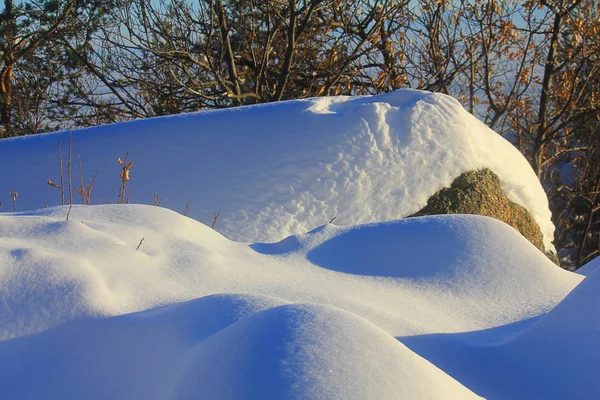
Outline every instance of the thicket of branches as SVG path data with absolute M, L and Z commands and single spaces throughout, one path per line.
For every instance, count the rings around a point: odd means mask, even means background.
M 600 0 L 528 0 L 524 1 L 394 0 L 110 0 L 30 0 L 14 5 L 12 0 L 4 0 L 4 10 L 0 17 L 0 53 L 2 70 L 0 84 L 0 136 L 5 137 L 211 108 L 219 108 L 315 96 L 374 94 L 407 87 L 443 92 L 458 98 L 469 111 L 512 142 L 528 159 L 547 192 L 557 228 L 555 240 L 563 266 L 576 268 L 600 253 Z

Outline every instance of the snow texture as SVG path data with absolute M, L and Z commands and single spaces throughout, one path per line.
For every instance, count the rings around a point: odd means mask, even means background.
M 560 303 L 584 277 L 559 269 L 510 226 L 488 217 L 456 215 L 425 217 L 350 227 L 322 226 L 306 234 L 289 237 L 278 243 L 245 244 L 231 241 L 205 225 L 163 208 L 135 205 L 74 206 L 68 221 L 64 220 L 69 207 L 55 207 L 39 211 L 0 215 L 0 398 L 96 399 L 241 398 L 359 399 L 520 398 L 589 398 L 600 389 L 597 377 L 598 332 L 597 279 L 589 277 Z M 542 379 L 565 373 L 561 363 L 583 362 L 573 385 Z M 588 332 L 581 343 L 563 340 L 568 326 L 577 334 Z M 501 377 L 515 379 L 508 385 Z
M 77 152 L 81 153 L 85 182 L 100 168 L 93 192 L 93 203 L 116 202 L 119 183 L 118 158 L 131 151 L 130 159 L 135 163 L 131 171 L 131 202 L 152 204 L 154 192 L 164 199 L 163 206 L 182 211 L 189 201 L 191 217 L 211 225 L 214 212 L 220 211 L 217 229 L 229 239 L 248 242 L 280 240 L 289 235 L 305 232 L 336 218 L 336 224 L 349 225 L 397 219 L 418 211 L 437 190 L 447 186 L 464 171 L 487 167 L 497 174 L 508 197 L 530 211 L 542 230 L 546 249 L 551 251 L 554 228 L 545 193 L 528 163 L 513 146 L 471 115 L 454 99 L 446 95 L 412 90 L 402 90 L 372 97 L 328 97 L 158 118 L 73 131 L 73 181 L 78 182 Z M 0 189 L 5 190 L 4 205 L 11 209 L 8 189 L 19 192 L 18 208 L 23 211 L 61 203 L 59 190 L 45 185 L 48 178 L 59 183 L 57 144 L 58 133 L 1 141 L 0 156 L 12 173 L 0 175 Z M 64 131 L 61 136 L 65 178 L 69 133 Z
M 413 350 L 431 361 L 478 394 L 491 399 L 595 399 L 600 391 L 598 376 L 600 372 L 600 274 L 597 270 L 588 277 L 548 314 L 488 330 L 457 334 L 440 334 L 398 338 Z
M 396 220 L 420 209 L 431 195 L 465 171 L 486 167 L 496 172 L 508 197 L 529 210 L 541 227 L 548 250 L 554 230 L 544 191 L 525 159 L 509 143 L 485 127 L 448 96 L 408 90 L 378 96 L 321 98 L 145 120 L 73 131 L 72 180 L 79 187 L 77 154 L 81 152 L 85 182 L 100 168 L 93 190 L 93 206 L 56 206 L 30 211 L 0 213 L 0 399 L 476 399 L 593 399 L 600 393 L 600 276 L 595 259 L 582 270 L 588 277 L 562 270 L 509 225 L 487 217 L 468 215 L 433 216 Z M 0 175 L 0 189 L 18 191 L 17 209 L 30 210 L 60 202 L 60 192 L 46 183 L 48 178 L 60 185 L 56 139 L 61 138 L 67 190 L 68 132 L 0 141 L 0 155 L 8 172 Z M 116 160 L 130 150 L 132 202 L 151 203 L 156 192 L 164 207 L 182 210 L 189 200 L 193 220 L 166 208 L 143 205 L 107 205 L 116 201 L 120 171 Z M 210 228 L 215 211 L 221 211 L 215 230 Z M 5 211 L 12 208 L 9 196 L 2 199 Z

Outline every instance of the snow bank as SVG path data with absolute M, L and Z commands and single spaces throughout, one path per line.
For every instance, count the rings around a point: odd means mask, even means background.
M 111 318 L 91 318 L 79 319 L 39 334 L 0 343 L 0 394 L 1 398 L 22 399 L 172 399 L 185 367 L 185 359 L 195 346 L 221 330 L 260 311 L 280 305 L 281 301 L 265 297 L 222 295 L 208 297 L 144 312 Z
M 548 399 L 595 399 L 600 391 L 600 382 L 598 378 L 600 371 L 600 271 L 594 271 L 586 278 L 561 302 L 547 314 L 491 329 L 457 334 L 437 334 L 398 338 L 411 349 L 431 361 L 461 383 L 480 395 L 492 399 L 539 398 Z
M 593 272 L 559 304 L 526 332 L 510 343 L 504 346 L 507 352 L 514 355 L 527 352 L 528 358 L 520 361 L 519 370 L 528 373 L 527 384 L 513 389 L 523 392 L 527 387 L 531 388 L 530 393 L 534 394 L 536 389 L 543 387 L 549 394 L 550 398 L 562 399 L 567 398 L 595 398 L 600 392 L 600 383 L 598 379 L 600 372 L 600 271 Z
M 455 100 L 445 95 L 411 90 L 402 90 L 387 94 L 362 98 L 336 97 L 312 99 L 152 119 L 73 131 L 73 150 L 81 152 L 86 182 L 99 167 L 99 175 L 93 190 L 93 202 L 115 202 L 119 185 L 119 167 L 116 160 L 128 151 L 135 164 L 131 172 L 132 202 L 153 203 L 153 193 L 159 193 L 166 207 L 183 211 L 188 201 L 191 208 L 189 215 L 210 225 L 214 212 L 221 211 L 216 228 L 230 239 L 250 242 L 279 240 L 291 234 L 301 233 L 326 223 L 335 216 L 336 224 L 349 225 L 397 219 L 416 212 L 426 204 L 427 198 L 465 171 L 487 167 L 497 174 L 508 197 L 529 210 L 541 227 L 547 249 L 552 249 L 553 227 L 545 193 L 528 163 L 515 148 L 472 116 Z M 59 180 L 57 133 L 0 141 L 0 156 L 13 171 L 0 177 L 0 188 L 5 191 L 4 204 L 10 206 L 9 189 L 19 192 L 18 206 L 21 211 L 59 203 L 60 191 L 46 185 L 46 179 Z M 62 133 L 63 155 L 67 153 L 68 133 Z
M 215 229 L 164 208 L 138 205 L 62 206 L 17 213 L 0 213 L 0 398 L 96 399 L 279 398 L 395 399 L 548 398 L 591 398 L 600 391 L 599 278 L 595 260 L 582 269 L 588 278 L 559 269 L 511 226 L 484 216 L 448 215 L 394 220 L 419 210 L 431 195 L 465 171 L 486 167 L 497 173 L 508 198 L 526 207 L 540 224 L 548 250 L 554 230 L 545 194 L 526 160 L 512 146 L 472 117 L 452 97 L 408 90 L 378 96 L 321 98 L 153 119 L 74 131 L 73 152 L 81 151 L 85 181 L 100 167 L 92 202 L 115 202 L 119 184 L 118 158 L 130 150 L 132 202 L 151 203 L 156 192 L 165 206 L 181 210 L 189 200 L 192 216 L 210 224 L 215 210 L 221 212 Z M 45 183 L 49 179 L 60 182 L 56 142 L 60 134 L 66 158 L 68 132 L 0 141 L 0 155 L 13 172 L 0 176 L 0 189 L 18 191 L 17 206 L 21 211 L 58 203 L 60 192 Z M 4 197 L 5 211 L 12 201 Z
M 197 398 L 200 394 L 212 398 L 474 398 L 496 389 L 496 382 L 479 378 L 485 366 L 470 372 L 471 380 L 409 340 L 445 334 L 460 335 L 468 331 L 486 332 L 500 326 L 524 323 L 554 308 L 584 277 L 559 269 L 510 226 L 487 217 L 455 215 L 416 218 L 354 227 L 325 226 L 272 244 L 232 242 L 207 226 L 163 208 L 137 205 L 74 206 L 66 222 L 67 206 L 0 216 L 0 398 Z M 522 362 L 539 350 L 529 353 L 525 347 L 514 361 Z M 583 393 L 566 385 L 563 392 Z M 453 346 L 444 344 L 442 354 Z
M 69 207 L 51 208 L 32 213 L 0 214 L 0 279 L 3 283 L 0 292 L 0 338 L 9 338 L 43 330 L 78 316 L 117 315 L 218 293 L 243 293 L 264 294 L 296 303 L 324 303 L 364 316 L 396 336 L 440 331 L 451 332 L 479 329 L 515 321 L 547 311 L 562 299 L 582 277 L 559 269 L 523 237 L 507 225 L 487 217 L 458 215 L 414 218 L 386 223 L 345 228 L 328 225 L 304 235 L 294 236 L 275 244 L 246 244 L 230 241 L 205 225 L 163 208 L 131 205 L 105 205 L 101 206 L 73 206 L 69 221 L 64 220 Z
M 432 399 L 472 399 L 478 397 L 428 362 L 412 352 L 384 331 L 360 317 L 334 308 L 314 305 L 287 305 L 267 310 L 240 322 L 218 333 L 194 349 L 179 388 L 180 397 L 194 399 L 199 392 L 209 398 L 230 399 L 255 398 L 291 399 L 407 399 L 411 398 Z M 426 386 L 425 382 L 436 382 Z
M 317 398 L 340 399 L 473 399 L 477 396 L 422 358 L 412 352 L 386 332 L 357 316 L 331 307 L 312 305 L 283 305 L 281 300 L 255 296 L 223 295 L 206 297 L 185 303 L 121 317 L 80 320 L 40 334 L 6 342 L 0 342 L 0 358 L 6 362 L 0 363 L 0 391 L 4 398 L 95 399 L 195 399 L 199 396 L 212 399 L 302 399 Z M 429 386 L 423 382 L 436 382 Z

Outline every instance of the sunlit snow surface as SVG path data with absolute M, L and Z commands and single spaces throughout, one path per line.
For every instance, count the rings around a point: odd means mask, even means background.
M 131 171 L 131 202 L 153 204 L 155 192 L 164 200 L 163 206 L 183 212 L 186 202 L 190 204 L 190 216 L 211 225 L 214 212 L 220 211 L 218 230 L 228 238 L 248 242 L 275 241 L 316 228 L 335 217 L 338 224 L 349 225 L 397 219 L 418 211 L 432 194 L 451 183 L 463 171 L 487 167 L 497 173 L 508 198 L 528 208 L 541 227 L 547 249 L 551 251 L 554 228 L 544 191 L 528 163 L 514 147 L 471 115 L 454 99 L 446 95 L 412 90 L 403 90 L 371 97 L 329 97 L 158 118 L 73 131 L 73 183 L 79 187 L 77 153 L 81 152 L 84 180 L 88 181 L 99 167 L 98 178 L 92 191 L 92 203 L 116 202 L 119 185 L 119 158 L 131 151 L 129 159 L 135 163 Z M 60 204 L 60 191 L 45 184 L 48 179 L 59 182 L 57 134 L 49 134 L 0 142 L 0 158 L 9 172 L 0 175 L 0 200 L 11 209 L 9 190 L 18 191 L 18 209 L 27 210 Z M 69 135 L 61 134 L 66 180 Z
M 321 98 L 129 122 L 73 132 L 72 185 L 78 187 L 80 151 L 85 182 L 100 168 L 92 194 L 92 203 L 116 202 L 119 185 L 119 158 L 131 151 L 131 202 L 148 203 L 164 198 L 163 206 L 181 211 L 190 203 L 190 219 L 165 208 L 137 205 L 105 205 L 39 208 L 60 203 L 60 191 L 46 184 L 48 178 L 59 184 L 57 133 L 0 141 L 0 155 L 6 167 L 0 177 L 4 213 L 0 213 L 0 399 L 473 399 L 596 399 L 600 390 L 600 273 L 595 259 L 577 275 L 560 269 L 511 227 L 488 217 L 453 215 L 396 220 L 425 206 L 427 198 L 466 170 L 488 167 L 497 173 L 509 198 L 527 208 L 539 223 L 549 250 L 554 229 L 543 190 L 525 159 L 512 146 L 475 119 L 450 97 L 418 91 L 399 91 L 385 95 L 359 98 Z M 61 133 L 66 189 L 69 133 Z M 15 214 L 8 190 L 19 192 Z M 217 211 L 216 230 L 209 228 Z
M 0 216 L 0 398 L 89 399 L 295 398 L 300 399 L 439 399 L 484 397 L 494 399 L 535 398 L 592 398 L 600 389 L 598 380 L 599 276 L 584 277 L 559 269 L 510 226 L 483 216 L 454 216 L 425 217 L 352 227 L 325 226 L 274 244 L 247 244 L 230 241 L 207 226 L 163 208 L 148 206 L 75 206 L 66 222 L 67 206 L 35 212 Z

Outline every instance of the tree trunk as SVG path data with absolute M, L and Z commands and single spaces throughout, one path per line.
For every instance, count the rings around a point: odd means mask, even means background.
M 2 138 L 10 136 L 11 129 L 11 115 L 13 95 L 12 84 L 12 64 L 7 64 L 2 70 L 0 77 L 0 98 L 1 96 L 0 105 L 0 137 Z
M 296 16 L 295 0 L 289 0 L 290 14 L 287 33 L 287 46 L 284 60 L 281 73 L 279 77 L 278 84 L 276 89 L 275 98 L 276 101 L 281 101 L 283 97 L 286 85 L 287 85 L 290 72 L 293 63 L 293 59 L 296 46 Z
M 532 167 L 537 176 L 541 183 L 542 179 L 543 157 L 543 144 L 541 143 L 536 143 L 534 149 L 532 157 Z
M 14 35 L 15 25 L 13 8 L 13 4 L 12 0 L 4 0 L 5 9 L 0 22 L 1 32 L 3 33 L 4 45 L 2 49 L 2 60 L 4 65 L 0 74 L 0 138 L 9 137 L 12 131 L 11 120 L 11 116 L 13 100 L 13 87 L 12 83 L 13 77 L 14 53 Z
M 237 73 L 234 55 L 229 36 L 229 29 L 227 23 L 227 18 L 221 1 L 215 1 L 215 7 L 220 28 L 221 39 L 225 47 L 225 59 L 227 66 L 229 78 L 231 82 L 233 92 L 237 96 L 241 95 L 241 90 Z
M 547 123 L 547 117 L 549 105 L 549 100 L 552 81 L 555 65 L 555 53 L 558 42 L 561 26 L 563 14 L 555 14 L 546 62 L 544 68 L 543 80 L 538 114 L 537 142 L 543 142 L 547 133 L 548 126 Z

